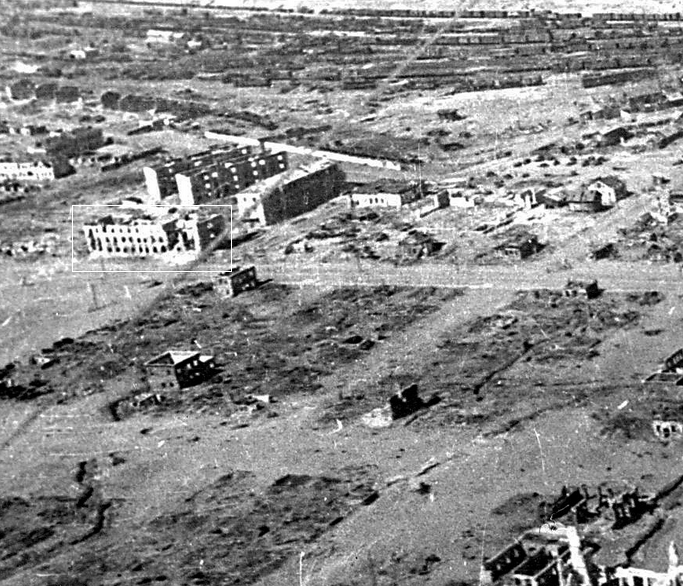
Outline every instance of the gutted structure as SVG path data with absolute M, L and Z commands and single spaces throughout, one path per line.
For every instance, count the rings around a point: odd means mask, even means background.
M 667 383 L 679 386 L 683 385 L 683 348 L 676 351 L 666 358 L 657 371 L 649 375 L 643 382 L 652 383 Z
M 254 289 L 259 285 L 254 265 L 243 269 L 236 269 L 231 272 L 221 273 L 218 278 L 216 287 L 219 292 L 226 296 L 233 297 L 244 291 Z
M 587 281 L 569 279 L 563 291 L 564 296 L 569 297 L 580 297 L 588 299 L 596 299 L 601 293 L 597 280 Z
M 664 572 L 657 572 L 650 570 L 632 567 L 617 567 L 613 574 L 610 582 L 620 586 L 677 586 L 683 579 L 683 568 L 680 564 L 678 552 L 675 544 L 672 540 L 669 545 L 668 558 L 668 569 Z
M 73 157 L 85 152 L 94 151 L 106 144 L 103 134 L 102 128 L 96 127 L 80 127 L 69 132 L 65 132 L 58 136 L 54 136 L 48 137 L 38 145 L 44 147 L 47 152 L 55 156 L 66 157 Z
M 73 170 L 69 163 L 60 159 L 56 159 L 53 161 L 35 160 L 22 162 L 18 162 L 9 160 L 0 160 L 0 181 L 50 181 L 70 174 Z
M 209 378 L 216 372 L 214 357 L 210 355 L 202 355 L 198 352 L 192 351 L 181 351 L 169 350 L 145 363 L 144 367 L 147 374 L 147 380 L 152 392 L 163 393 L 188 387 L 198 384 Z
M 581 542 L 574 527 L 544 528 L 529 531 L 523 534 L 510 545 L 492 557 L 483 561 L 480 573 L 480 585 L 484 586 L 496 583 L 518 586 L 562 586 L 568 583 L 569 575 L 580 576 L 579 583 L 589 586 L 591 582 L 587 574 Z
M 152 202 L 160 202 L 164 199 L 178 193 L 178 183 L 175 176 L 180 173 L 188 173 L 223 163 L 231 160 L 249 155 L 252 150 L 248 147 L 218 147 L 196 153 L 188 157 L 172 159 L 161 164 L 143 168 L 148 193 Z M 190 186 L 190 196 L 185 195 L 185 199 L 193 199 Z
M 107 256 L 150 256 L 168 253 L 193 252 L 197 254 L 208 247 L 223 234 L 226 225 L 223 216 L 217 214 L 206 218 L 200 218 L 195 214 L 186 214 L 153 219 L 148 216 L 138 217 L 109 215 L 93 223 L 84 225 L 87 244 L 90 252 Z
M 628 192 L 625 183 L 619 178 L 612 176 L 600 178 L 590 183 L 586 187 L 581 193 L 573 194 L 568 197 L 567 202 L 571 211 L 585 211 L 592 212 L 605 210 L 611 208 L 620 200 L 628 196 Z
M 676 421 L 665 421 L 654 419 L 652 423 L 653 432 L 658 439 L 664 442 L 681 439 L 683 436 L 683 423 Z
M 412 384 L 391 396 L 389 400 L 389 405 L 391 410 L 392 418 L 397 419 L 411 415 L 426 405 L 419 396 L 418 384 Z
M 354 193 L 349 195 L 349 206 L 352 208 L 357 207 L 361 208 L 368 207 L 386 207 L 399 209 L 411 200 L 402 194 L 394 193 Z
M 235 198 L 239 217 L 245 222 L 254 222 L 264 225 L 272 225 L 308 212 L 340 195 L 345 179 L 344 175 L 337 165 L 325 160 L 318 161 L 270 178 L 252 187 L 237 194 Z
M 429 234 L 416 230 L 412 230 L 405 238 L 398 242 L 397 247 L 396 255 L 399 260 L 417 260 L 421 258 L 433 255 L 441 249 L 442 243 L 438 242 Z
M 288 167 L 287 153 L 274 153 L 266 152 L 251 154 L 242 149 L 237 149 L 218 160 L 208 162 L 199 160 L 194 160 L 188 170 L 176 174 L 176 181 L 181 203 L 185 205 L 194 205 L 199 204 L 233 195 L 265 179 L 286 171 Z

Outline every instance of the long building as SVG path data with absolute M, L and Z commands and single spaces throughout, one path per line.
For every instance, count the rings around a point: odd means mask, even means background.
M 251 147 L 231 147 L 219 147 L 193 154 L 188 157 L 180 157 L 155 166 L 149 166 L 143 168 L 147 189 L 150 199 L 150 203 L 158 203 L 171 196 L 178 194 L 178 183 L 176 179 L 176 174 L 196 172 L 203 168 L 209 167 L 238 158 L 248 156 L 251 152 Z
M 15 181 L 13 180 L 34 182 L 49 181 L 65 176 L 71 173 L 73 169 L 67 162 L 61 159 L 56 159 L 55 161 L 33 160 L 20 162 L 9 160 L 0 160 L 0 181 Z
M 303 166 L 265 180 L 239 193 L 235 197 L 238 217 L 243 221 L 258 223 L 262 225 L 271 225 L 303 214 L 339 196 L 345 183 L 345 176 L 336 164 L 325 160 L 318 160 L 311 164 Z
M 218 214 L 205 218 L 199 218 L 195 213 L 158 218 L 107 215 L 96 222 L 83 226 L 89 251 L 100 255 L 125 257 L 132 256 L 143 257 L 173 253 L 192 252 L 197 253 L 206 248 L 224 232 L 226 224 L 223 216 Z
M 237 156 L 203 167 L 196 167 L 183 173 L 175 174 L 181 205 L 196 205 L 233 195 L 265 179 L 286 171 L 288 167 L 288 161 L 286 153 L 276 153 L 264 152 L 262 153 Z

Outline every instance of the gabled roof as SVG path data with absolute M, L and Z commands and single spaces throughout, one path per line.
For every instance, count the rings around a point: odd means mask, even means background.
M 589 187 L 597 183 L 597 182 L 601 182 L 606 185 L 613 188 L 616 191 L 624 190 L 626 186 L 624 182 L 619 178 L 615 176 L 606 176 L 600 177 L 596 179 L 589 184 Z
M 167 351 L 151 359 L 145 363 L 145 366 L 163 366 L 176 365 L 194 357 L 199 355 L 199 352 L 193 351 L 187 351 L 167 350 Z

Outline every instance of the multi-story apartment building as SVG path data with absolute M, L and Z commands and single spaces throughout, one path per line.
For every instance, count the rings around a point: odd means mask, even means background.
M 176 179 L 176 174 L 194 171 L 236 158 L 245 156 L 251 153 L 250 147 L 220 147 L 196 153 L 188 157 L 177 158 L 157 165 L 143 168 L 147 189 L 150 199 L 150 203 L 158 203 L 165 199 L 178 193 L 178 185 Z
M 248 222 L 256 222 L 262 225 L 270 225 L 305 213 L 340 195 L 345 182 L 344 174 L 335 163 L 325 160 L 319 160 L 314 163 L 297 168 L 265 180 L 235 195 L 238 219 Z
M 286 171 L 288 167 L 288 160 L 285 152 L 277 153 L 263 152 L 227 158 L 208 166 L 201 167 L 197 166 L 183 173 L 177 173 L 176 178 L 180 200 L 183 205 L 194 205 L 231 196 L 265 179 Z

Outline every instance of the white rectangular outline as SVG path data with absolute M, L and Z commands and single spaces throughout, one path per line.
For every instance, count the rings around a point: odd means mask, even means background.
M 140 207 L 189 208 L 212 207 L 226 207 L 230 208 L 230 269 L 226 271 L 225 269 L 219 270 L 127 270 L 116 269 L 112 270 L 74 270 L 75 254 L 74 246 L 75 242 L 74 225 L 74 207 L 124 207 L 124 204 L 71 204 L 71 237 L 72 245 L 71 268 L 71 273 L 214 273 L 233 272 L 233 246 L 232 242 L 233 226 L 232 204 L 199 204 L 191 205 L 145 204 Z M 127 207 L 125 209 L 137 209 Z

